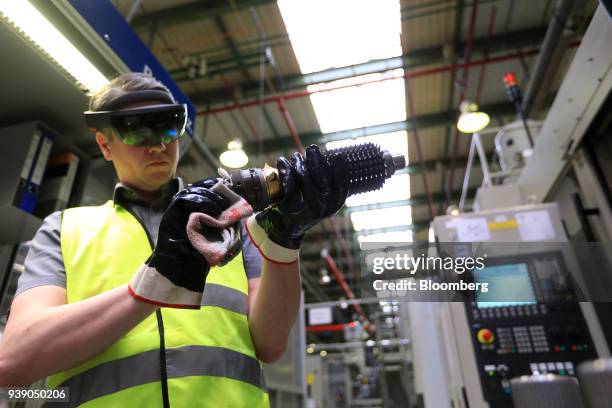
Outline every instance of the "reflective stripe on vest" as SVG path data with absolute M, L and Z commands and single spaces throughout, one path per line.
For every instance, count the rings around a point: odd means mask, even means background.
M 236 395 L 233 406 L 268 406 L 260 364 L 256 358 L 246 315 L 248 306 L 248 284 L 241 253 L 223 267 L 212 267 L 207 278 L 201 310 L 163 309 L 169 393 L 171 403 L 196 402 L 198 406 L 213 406 L 212 399 L 198 393 L 204 389 L 209 392 Z M 73 303 L 126 284 L 138 268 L 150 256 L 151 248 L 145 231 L 137 219 L 123 208 L 110 201 L 101 207 L 82 207 L 66 210 L 62 217 L 61 242 L 67 280 L 66 284 L 68 303 Z M 89 407 L 128 404 L 161 406 L 161 393 L 153 390 L 159 390 L 160 372 L 159 333 L 154 313 L 142 321 L 102 353 L 78 366 L 50 377 L 48 381 L 49 386 L 70 386 L 70 399 Z
M 69 406 L 77 406 L 91 400 L 131 387 L 153 382 L 160 381 L 159 360 L 159 353 L 156 349 L 130 357 L 102 364 L 69 379 L 60 386 L 69 387 L 70 397 Z M 199 346 L 187 346 L 179 348 L 167 350 L 168 374 L 168 379 L 191 376 L 216 376 L 230 378 L 250 384 L 257 388 L 264 389 L 264 381 L 258 361 L 243 354 L 222 348 Z
M 248 309 L 248 296 L 237 290 L 224 286 L 211 283 L 207 283 L 204 290 L 204 293 L 201 304 L 203 306 L 214 306 L 221 307 L 246 316 Z

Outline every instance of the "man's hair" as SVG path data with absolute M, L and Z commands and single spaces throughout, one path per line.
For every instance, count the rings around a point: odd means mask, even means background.
M 117 98 L 132 91 L 147 90 L 157 90 L 167 92 L 174 101 L 173 96 L 167 87 L 150 75 L 138 72 L 132 72 L 118 76 L 91 95 L 89 107 L 91 111 L 101 111 L 105 105 Z

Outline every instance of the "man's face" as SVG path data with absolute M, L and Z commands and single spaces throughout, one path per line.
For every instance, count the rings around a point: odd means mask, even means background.
M 130 187 L 147 192 L 156 192 L 175 175 L 177 166 L 178 158 L 178 140 L 168 144 L 161 143 L 153 146 L 132 146 L 122 143 L 114 134 L 111 140 L 99 131 L 95 137 L 106 160 L 112 161 L 120 181 Z M 125 107 L 131 108 L 157 104 L 157 102 L 142 102 Z

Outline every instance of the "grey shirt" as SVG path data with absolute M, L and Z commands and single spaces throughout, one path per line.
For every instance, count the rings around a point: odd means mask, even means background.
M 66 273 L 61 250 L 61 239 L 60 232 L 62 212 L 58 211 L 47 216 L 32 241 L 31 247 L 24 262 L 24 271 L 19 278 L 16 295 L 28 289 L 39 286 L 48 285 L 66 287 Z M 144 200 L 128 187 L 120 183 L 117 184 L 114 191 L 113 200 L 136 215 L 152 239 L 156 242 L 161 219 L 174 194 L 183 189 L 183 181 L 179 178 L 175 178 L 169 182 L 162 188 L 160 197 L 150 204 Z M 258 278 L 261 274 L 262 258 L 241 223 L 241 232 L 242 248 L 244 265 L 248 279 Z

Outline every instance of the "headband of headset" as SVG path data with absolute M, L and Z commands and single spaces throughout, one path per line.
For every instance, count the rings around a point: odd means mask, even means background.
M 173 97 L 168 92 L 160 90 L 140 90 L 136 91 L 130 91 L 118 97 L 117 97 L 103 105 L 101 111 L 111 111 L 118 110 L 136 102 L 151 101 L 156 101 L 169 104 L 175 104 Z

